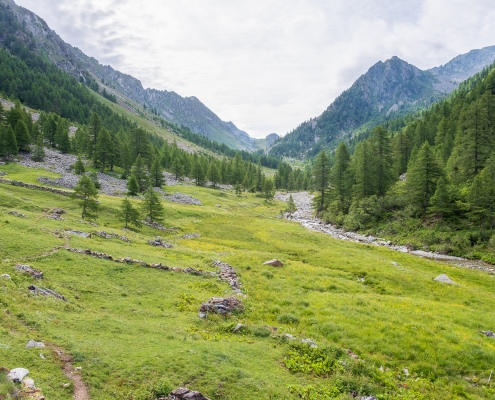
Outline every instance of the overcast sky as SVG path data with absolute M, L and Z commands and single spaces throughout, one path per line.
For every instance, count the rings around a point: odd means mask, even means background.
M 37 14 L 67 42 L 105 64 L 139 79 L 145 87 L 174 91 L 182 96 L 196 96 L 223 120 L 231 121 L 254 137 L 263 137 L 272 132 L 284 134 L 311 117 L 318 116 L 344 90 L 379 60 L 383 61 L 395 55 L 423 69 L 444 64 L 457 55 L 476 48 L 495 45 L 495 8 L 491 0 L 178 0 L 14 0 Z

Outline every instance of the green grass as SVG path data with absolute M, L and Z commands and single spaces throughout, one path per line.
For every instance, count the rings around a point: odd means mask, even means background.
M 167 191 L 187 193 L 203 201 L 203 207 L 165 202 L 165 226 L 178 228 L 171 234 L 146 227 L 133 231 L 123 231 L 116 215 L 121 199 L 101 195 L 102 210 L 97 228 L 81 222 L 77 201 L 53 194 L 0 184 L 0 274 L 9 273 L 12 280 L 0 279 L 0 345 L 0 366 L 29 368 L 31 376 L 49 399 L 70 399 L 72 389 L 62 386 L 67 381 L 52 351 L 43 348 L 43 360 L 38 349 L 23 349 L 28 339 L 43 340 L 60 346 L 75 358 L 74 365 L 80 367 L 94 399 L 152 399 L 176 386 L 188 386 L 214 399 L 261 399 L 330 398 L 350 399 L 350 387 L 386 399 L 493 399 L 494 393 L 487 380 L 495 361 L 495 340 L 481 336 L 478 330 L 495 329 L 495 316 L 492 310 L 495 276 L 437 263 L 382 248 L 339 241 L 275 217 L 282 205 L 278 203 L 267 204 L 253 195 L 238 197 L 231 192 L 186 186 L 166 187 Z M 86 231 L 102 230 L 128 236 L 132 244 L 113 239 L 71 237 L 70 247 L 89 248 L 119 257 L 127 257 L 179 267 L 191 266 L 214 272 L 213 259 L 235 266 L 243 284 L 245 311 L 229 317 L 200 320 L 197 311 L 202 300 L 232 293 L 227 284 L 212 277 L 195 276 L 106 261 L 62 250 L 45 258 L 38 256 L 66 242 L 56 235 L 70 229 Z M 315 340 L 321 348 L 351 349 L 364 363 L 345 359 L 333 363 L 332 372 L 321 376 L 315 373 L 318 364 L 308 357 L 309 372 L 293 372 L 286 366 L 292 344 L 276 337 L 285 333 Z M 46 276 L 40 284 L 66 295 L 67 302 L 30 295 L 26 287 L 34 281 L 28 276 L 16 273 L 12 266 L 22 261 L 42 270 Z M 41 174 L 7 164 L 0 169 L 9 172 L 7 178 L 28 180 Z M 66 209 L 65 222 L 45 219 L 44 211 L 54 206 Z M 167 250 L 150 246 L 146 241 L 158 235 L 175 246 Z M 446 286 L 432 279 L 443 272 L 460 285 Z M 263 262 L 276 257 L 285 263 L 283 268 L 264 267 Z M 179 239 L 184 233 L 200 232 L 200 239 Z M 235 335 L 231 329 L 239 322 L 248 326 Z M 6 213 L 12 209 L 29 216 L 20 219 Z M 412 377 L 397 378 L 408 367 Z

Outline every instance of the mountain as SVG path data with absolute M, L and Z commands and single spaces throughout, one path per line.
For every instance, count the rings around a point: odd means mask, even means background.
M 247 133 L 239 129 L 231 122 L 222 121 L 218 116 L 195 97 L 183 97 L 172 91 L 144 88 L 139 80 L 131 76 L 118 71 L 109 66 L 102 65 L 94 58 L 86 55 L 81 50 L 66 43 L 48 26 L 44 20 L 32 12 L 15 4 L 12 0 L 0 0 L 0 9 L 7 7 L 12 10 L 17 20 L 30 35 L 24 38 L 28 41 L 30 49 L 35 47 L 37 51 L 63 70 L 68 72 L 83 82 L 94 79 L 98 81 L 98 87 L 116 96 L 119 104 L 129 109 L 133 109 L 128 99 L 152 110 L 157 114 L 172 123 L 186 126 L 192 131 L 208 138 L 236 149 L 251 150 L 255 145 L 255 139 L 251 138 Z
M 457 87 L 459 83 L 478 72 L 495 60 L 495 45 L 458 56 L 443 66 L 424 71 L 394 56 L 385 62 L 378 61 L 348 89 L 341 94 L 319 117 L 304 122 L 274 145 L 270 151 L 270 155 L 300 158 L 313 156 L 323 148 L 334 147 L 339 141 L 380 124 L 388 119 L 423 109 L 444 97 Z

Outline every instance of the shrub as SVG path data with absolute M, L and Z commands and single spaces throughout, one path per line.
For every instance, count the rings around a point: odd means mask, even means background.
M 276 319 L 280 322 L 286 324 L 297 324 L 299 323 L 299 319 L 295 316 L 292 314 L 282 314 Z

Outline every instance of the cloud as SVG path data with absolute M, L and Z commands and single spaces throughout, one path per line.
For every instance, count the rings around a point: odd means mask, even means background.
M 293 129 L 303 121 L 320 114 L 336 97 L 379 60 L 383 61 L 395 55 L 423 69 L 443 64 L 455 56 L 473 49 L 493 44 L 493 23 L 495 10 L 489 0 L 402 0 L 383 0 L 371 2 L 364 0 L 252 0 L 248 1 L 216 0 L 151 0 L 144 2 L 125 0 L 16 0 L 19 4 L 37 13 L 65 40 L 101 62 L 141 80 L 144 86 L 174 91 L 183 96 L 195 96 L 223 119 L 230 120 L 253 136 L 260 137 L 272 132 L 283 134 Z

